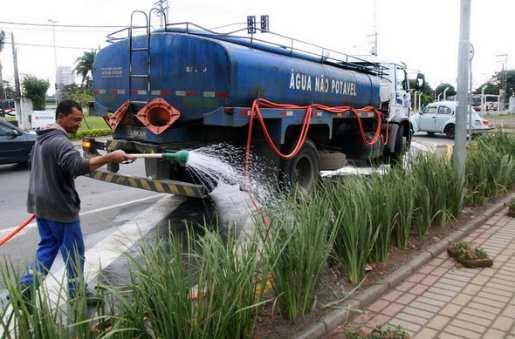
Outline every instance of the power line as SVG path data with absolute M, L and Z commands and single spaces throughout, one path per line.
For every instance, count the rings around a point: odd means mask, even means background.
M 33 43 L 30 43 L 16 42 L 16 46 L 22 46 L 37 47 L 52 48 L 55 46 L 51 45 Z M 61 46 L 57 45 L 54 47 L 58 48 L 63 49 L 86 50 L 96 50 L 96 48 L 92 48 L 75 46 Z M 5 40 L 5 44 L 11 44 L 11 42 Z
M 114 30 L 112 29 L 84 29 L 64 28 L 58 28 L 54 31 L 59 32 L 70 32 L 91 33 L 106 33 L 111 32 Z M 11 27 L 9 27 L 9 30 L 20 31 L 28 31 L 35 32 L 33 31 L 42 32 L 51 32 L 53 28 L 47 27 L 49 28 L 35 27 L 27 26 L 15 27 L 14 25 Z
M 60 24 L 56 24 L 55 27 L 79 28 L 126 28 L 127 26 L 105 25 L 82 25 Z M 52 24 L 40 23 L 17 22 L 8 21 L 0 21 L 0 24 L 10 25 L 29 26 L 46 27 L 50 27 L 54 26 Z

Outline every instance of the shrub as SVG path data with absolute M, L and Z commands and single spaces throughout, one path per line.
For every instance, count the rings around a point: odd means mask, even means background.
M 496 133 L 491 135 L 485 135 L 480 137 L 474 142 L 469 145 L 466 161 L 465 198 L 466 203 L 474 205 L 483 203 L 485 199 L 497 196 L 506 192 L 515 184 L 515 136 L 504 133 Z
M 122 308 L 120 313 L 115 319 L 112 333 L 120 333 L 121 337 L 198 338 L 251 338 L 254 330 L 254 316 L 258 306 L 260 285 L 262 281 L 258 272 L 257 240 L 238 245 L 234 237 L 229 236 L 226 245 L 220 235 L 207 230 L 205 234 L 197 243 L 200 254 L 191 253 L 191 243 L 187 254 L 182 253 L 180 242 L 173 239 L 168 242 L 148 245 L 142 253 L 143 263 L 133 262 L 136 266 L 132 282 L 128 288 L 132 293 L 127 296 L 120 295 Z
M 295 319 L 311 311 L 314 305 L 321 272 L 326 263 L 333 247 L 338 225 L 338 214 L 327 208 L 326 196 L 318 192 L 308 198 L 294 197 L 286 201 L 284 206 L 272 211 L 269 225 L 260 227 L 265 251 L 271 270 L 272 285 L 277 301 L 277 305 L 281 314 L 288 319 Z
M 23 93 L 26 97 L 32 100 L 33 108 L 35 110 L 45 110 L 46 94 L 49 87 L 49 83 L 48 80 L 43 80 L 31 75 L 26 75 L 22 81 Z
M 112 130 L 108 128 L 104 128 L 100 129 L 96 129 L 84 130 L 79 131 L 71 137 L 74 139 L 80 139 L 87 136 L 88 137 L 108 136 L 112 134 Z
M 373 226 L 371 218 L 371 202 L 369 192 L 367 185 L 362 179 L 356 178 L 350 178 L 344 182 L 336 184 L 331 191 L 332 207 L 334 213 L 339 212 L 340 214 L 338 229 L 334 245 L 334 250 L 336 257 L 344 266 L 344 270 L 349 280 L 353 284 L 357 284 L 363 277 L 365 273 L 365 269 L 381 229 Z

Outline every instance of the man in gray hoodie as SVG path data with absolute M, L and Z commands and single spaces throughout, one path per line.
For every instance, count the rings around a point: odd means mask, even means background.
M 36 253 L 36 260 L 21 279 L 22 286 L 28 291 L 32 285 L 38 286 L 38 276 L 46 276 L 50 269 L 59 250 L 66 264 L 68 281 L 68 291 L 71 298 L 76 296 L 79 279 L 83 276 L 84 258 L 84 243 L 79 219 L 80 199 L 74 185 L 75 177 L 88 173 L 110 162 L 118 163 L 134 158 L 120 150 L 109 153 L 89 159 L 83 159 L 80 154 L 73 146 L 68 137 L 77 131 L 83 119 L 82 109 L 78 103 L 68 100 L 60 102 L 56 110 L 56 123 L 38 132 L 38 137 L 32 152 L 32 165 L 29 184 L 27 207 L 29 213 L 34 213 L 36 217 L 40 239 Z

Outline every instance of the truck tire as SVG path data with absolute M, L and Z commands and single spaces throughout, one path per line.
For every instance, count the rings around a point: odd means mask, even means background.
M 455 128 L 454 124 L 450 124 L 445 127 L 444 132 L 447 138 L 453 139 L 455 134 Z
M 320 176 L 320 158 L 319 153 L 314 143 L 308 138 L 297 156 L 289 160 L 283 160 L 281 167 L 284 178 L 289 187 L 297 187 L 303 194 L 308 194 L 312 192 L 318 183 Z
M 391 154 L 391 159 L 393 163 L 395 163 L 399 162 L 404 154 L 406 153 L 408 145 L 408 139 L 405 135 L 404 130 L 405 129 L 404 125 L 400 125 L 397 131 L 395 143 L 395 146 L 393 154 Z

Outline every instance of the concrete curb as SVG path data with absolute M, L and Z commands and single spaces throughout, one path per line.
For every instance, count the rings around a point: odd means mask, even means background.
M 466 225 L 461 229 L 452 233 L 437 243 L 430 246 L 403 266 L 364 290 L 360 292 L 353 298 L 339 305 L 334 307 L 335 309 L 318 320 L 303 329 L 291 337 L 297 339 L 320 338 L 328 334 L 340 324 L 354 315 L 355 310 L 366 307 L 382 295 L 393 286 L 398 284 L 422 266 L 441 253 L 447 248 L 450 243 L 463 238 L 482 225 L 491 217 L 504 208 L 515 195 L 514 192 L 510 194 L 491 207 L 486 210 L 481 214 L 475 217 Z

